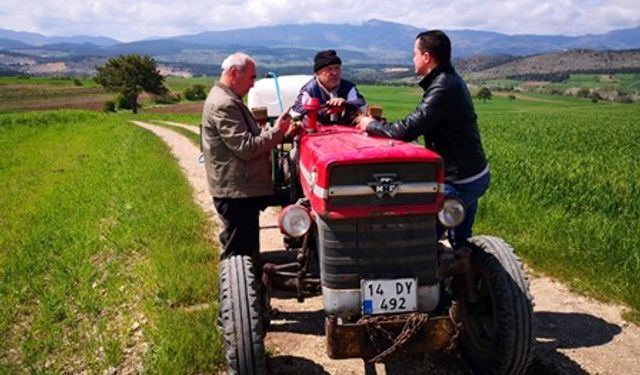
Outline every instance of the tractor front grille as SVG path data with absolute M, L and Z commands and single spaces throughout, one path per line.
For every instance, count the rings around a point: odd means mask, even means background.
M 333 207 L 360 206 L 396 206 L 426 204 L 434 203 L 437 197 L 437 190 L 425 190 L 427 185 L 437 188 L 436 179 L 437 165 L 433 163 L 406 163 L 386 163 L 351 165 L 337 165 L 331 168 L 329 178 L 329 204 Z M 384 183 L 389 190 L 378 195 L 375 188 L 381 188 Z
M 417 277 L 419 285 L 432 284 L 437 281 L 437 254 L 436 215 L 412 215 L 408 216 L 382 217 L 345 220 L 325 220 L 318 218 L 318 235 L 322 282 L 324 287 L 335 289 L 360 289 L 360 279 L 387 279 L 407 277 Z

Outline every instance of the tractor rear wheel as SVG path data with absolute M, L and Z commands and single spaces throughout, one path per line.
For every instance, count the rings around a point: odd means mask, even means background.
M 251 257 L 238 255 L 221 260 L 220 289 L 220 317 L 223 334 L 227 374 L 266 374 L 266 367 L 264 340 L 264 333 L 259 283 L 255 276 Z
M 462 287 L 458 294 L 460 305 L 459 317 L 463 325 L 463 331 L 459 341 L 463 355 L 469 362 L 475 374 L 524 374 L 531 361 L 533 344 L 532 319 L 533 314 L 532 299 L 529 289 L 529 283 L 521 263 L 515 254 L 513 248 L 500 238 L 487 236 L 478 236 L 470 239 L 472 271 L 471 282 L 473 301 L 469 296 L 469 292 Z M 457 285 L 469 285 L 461 282 Z

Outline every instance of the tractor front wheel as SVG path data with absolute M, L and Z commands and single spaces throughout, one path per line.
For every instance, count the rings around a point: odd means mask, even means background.
M 251 256 L 233 256 L 221 261 L 220 288 L 220 317 L 223 334 L 227 374 L 266 374 L 266 367 L 264 340 L 264 333 L 259 283 L 255 276 Z
M 463 325 L 463 330 L 460 340 L 460 346 L 463 354 L 476 374 L 524 374 L 531 360 L 533 343 L 532 322 L 533 310 L 529 284 L 521 263 L 516 256 L 512 247 L 499 238 L 487 236 L 478 236 L 470 239 L 472 271 L 470 281 L 457 280 L 457 297 L 460 303 L 459 317 Z

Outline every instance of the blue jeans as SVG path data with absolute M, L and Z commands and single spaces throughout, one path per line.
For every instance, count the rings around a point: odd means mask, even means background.
M 485 192 L 488 188 L 490 183 L 490 172 L 476 180 L 469 183 L 459 184 L 445 183 L 445 197 L 454 196 L 462 199 L 465 205 L 465 219 L 458 227 L 448 230 L 449 242 L 455 248 L 462 246 L 472 235 L 472 228 L 478 206 L 478 200 Z M 440 225 L 438 228 L 438 237 L 440 238 L 446 229 Z

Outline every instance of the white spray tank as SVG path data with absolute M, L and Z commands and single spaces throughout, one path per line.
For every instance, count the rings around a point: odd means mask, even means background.
M 293 105 L 302 86 L 314 77 L 311 75 L 287 75 L 274 78 L 264 78 L 256 81 L 253 87 L 249 92 L 247 98 L 247 107 L 251 109 L 259 107 L 267 107 L 268 117 L 272 118 L 277 117 L 285 110 Z M 278 88 L 280 92 L 280 102 L 278 96 Z

